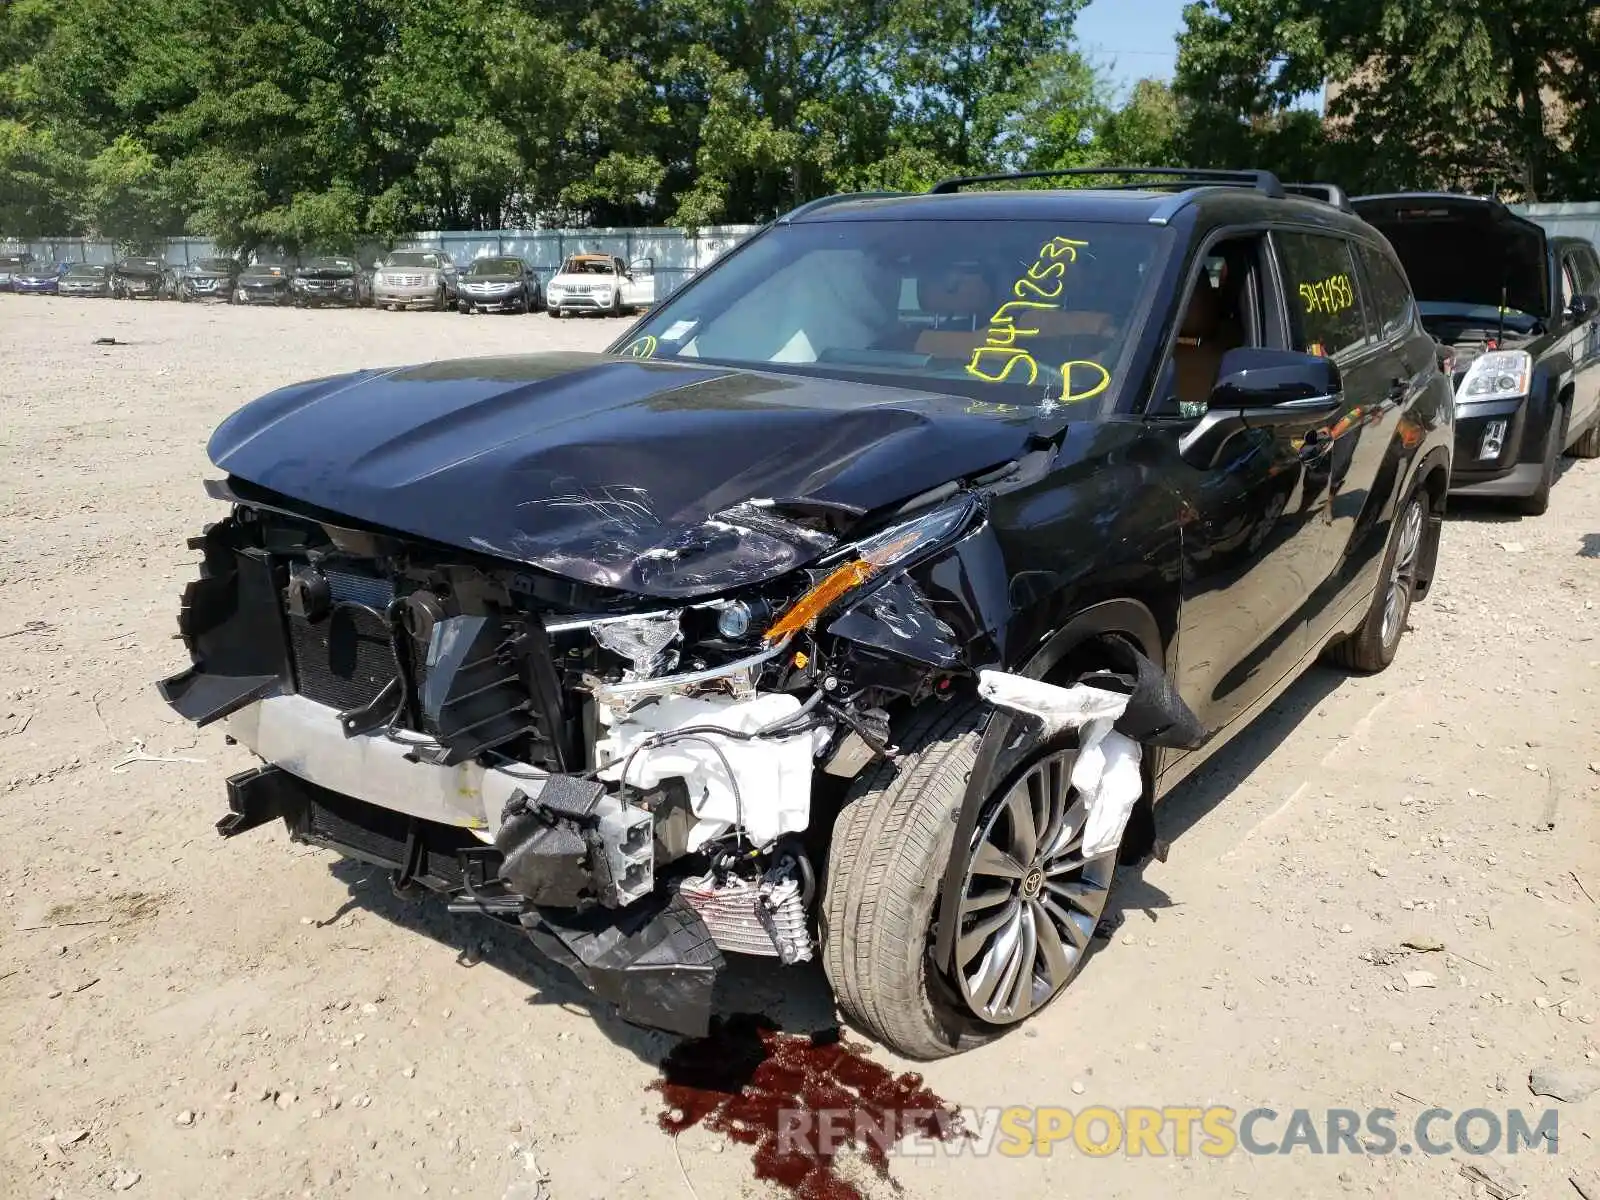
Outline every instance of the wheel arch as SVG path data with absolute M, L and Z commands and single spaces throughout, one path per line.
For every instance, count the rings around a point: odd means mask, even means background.
M 1159 668 L 1166 669 L 1165 644 L 1156 614 L 1142 602 L 1126 596 L 1096 602 L 1076 611 L 1016 668 L 1018 675 L 1060 683 L 1095 646 L 1111 638 L 1128 639 Z M 1013 738 L 1014 720 L 1006 711 L 994 710 L 985 725 L 958 812 L 951 815 L 955 825 L 951 854 L 940 882 L 933 959 L 944 968 L 953 955 L 957 916 L 956 905 L 946 902 L 959 892 L 966 863 L 957 849 L 970 844 L 983 804 L 990 793 L 985 781 L 1014 772 L 1033 752 L 1026 740 Z M 1133 843 L 1125 842 L 1124 855 L 1132 851 L 1142 857 L 1154 844 L 1153 790 L 1155 755 L 1146 753 L 1141 761 L 1146 787 L 1127 829 Z
M 1413 598 L 1417 600 L 1424 599 L 1430 590 L 1435 574 L 1447 502 L 1451 464 L 1449 450 L 1441 446 L 1429 452 L 1415 470 L 1413 490 L 1425 491 L 1427 498 L 1427 522 L 1422 545 L 1419 549 Z

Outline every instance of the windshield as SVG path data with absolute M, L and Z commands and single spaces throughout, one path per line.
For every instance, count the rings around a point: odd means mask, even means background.
M 317 258 L 309 261 L 302 269 L 308 271 L 335 271 L 352 272 L 356 269 L 353 260 L 341 258 Z
M 233 268 L 233 264 L 223 259 L 201 259 L 195 265 L 195 270 L 202 272 L 222 274 L 229 273 Z
M 129 259 L 119 263 L 119 269 L 126 271 L 156 272 L 160 270 L 162 265 L 158 260 L 138 259 Z
M 519 274 L 520 261 L 513 258 L 483 258 L 475 260 L 470 266 L 466 274 L 476 276 L 498 276 Z
M 649 358 L 689 358 L 822 375 L 859 376 L 904 386 L 925 387 L 937 379 L 940 390 L 1009 404 L 1088 400 L 1105 392 L 1142 309 L 1141 300 L 1167 235 L 1154 227 L 1069 221 L 823 221 L 775 228 L 665 303 L 641 325 L 622 353 Z
M 276 277 L 282 275 L 283 267 L 276 265 L 252 265 L 242 273 L 246 276 L 255 277 Z
M 560 274 L 594 274 L 609 275 L 615 273 L 615 263 L 608 258 L 582 257 L 569 257 L 561 268 Z
M 99 278 L 104 276 L 106 268 L 100 265 L 78 264 L 70 267 L 66 275 L 71 278 Z
M 403 251 L 392 254 L 386 263 L 387 267 L 414 267 L 439 268 L 443 265 L 440 255 L 430 252 Z
M 22 256 L 9 255 L 11 256 L 0 256 L 0 270 L 7 270 L 14 271 L 22 269 L 29 265 L 29 260 Z

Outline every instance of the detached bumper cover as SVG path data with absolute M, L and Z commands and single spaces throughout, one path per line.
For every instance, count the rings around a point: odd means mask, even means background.
M 506 892 L 499 875 L 503 856 L 466 831 L 371 805 L 309 782 L 270 764 L 228 779 L 229 814 L 218 823 L 218 833 L 229 838 L 281 819 L 293 840 L 322 847 L 391 872 L 397 885 L 419 885 L 451 897 L 451 911 L 484 913 L 515 920 L 544 955 L 571 971 L 594 995 L 615 1005 L 621 1017 L 630 1023 L 697 1038 L 709 1032 L 715 985 L 726 964 L 703 920 L 679 894 L 656 895 L 617 911 L 595 907 L 583 911 L 533 906 Z

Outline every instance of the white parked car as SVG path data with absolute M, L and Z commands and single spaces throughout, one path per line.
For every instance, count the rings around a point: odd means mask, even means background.
M 579 254 L 568 257 L 559 270 L 546 284 L 545 293 L 546 306 L 552 318 L 585 311 L 608 313 L 617 316 L 652 306 L 655 300 L 655 284 L 652 259 L 641 259 L 627 265 L 618 257 L 601 254 Z

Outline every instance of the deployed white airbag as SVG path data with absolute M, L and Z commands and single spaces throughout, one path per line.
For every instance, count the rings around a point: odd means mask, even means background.
M 802 832 L 808 825 L 813 758 L 826 742 L 827 732 L 819 728 L 784 738 L 741 739 L 709 730 L 633 751 L 653 736 L 705 726 L 750 733 L 800 712 L 800 700 L 788 695 L 770 693 L 747 700 L 669 696 L 642 706 L 615 723 L 594 746 L 602 780 L 619 781 L 625 768 L 628 786 L 647 790 L 670 778 L 685 780 L 692 810 L 698 819 L 687 840 L 690 852 L 740 826 L 755 845 L 764 846 L 783 834 Z
M 1140 771 L 1141 749 L 1138 743 L 1112 728 L 1129 704 L 1130 696 L 1082 684 L 1066 688 L 1006 672 L 984 671 L 979 674 L 979 695 L 997 707 L 1030 715 L 1045 723 L 1045 738 L 1064 730 L 1081 730 L 1080 744 L 1071 775 L 1072 786 L 1084 797 L 1087 809 L 1083 851 L 1084 858 L 1094 858 L 1116 849 L 1144 786 Z

